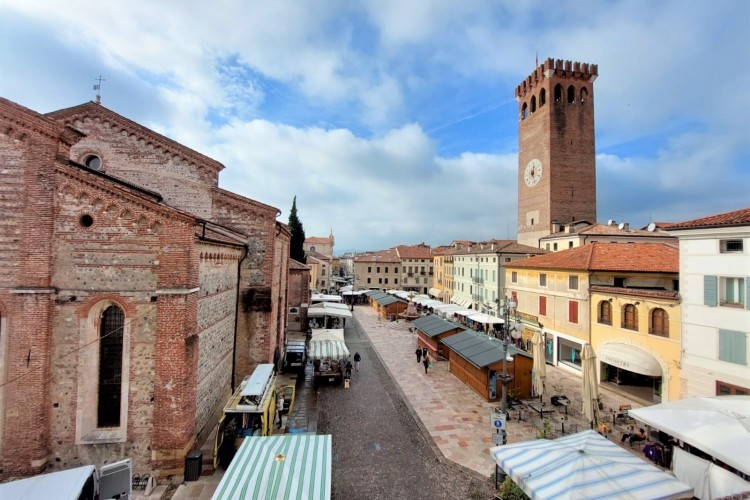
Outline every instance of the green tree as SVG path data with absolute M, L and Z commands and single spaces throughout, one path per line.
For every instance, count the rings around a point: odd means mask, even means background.
M 299 219 L 297 214 L 296 199 L 295 195 L 289 217 L 288 224 L 291 229 L 290 257 L 300 262 L 305 263 L 306 261 L 304 250 L 304 246 L 305 234 L 302 222 Z

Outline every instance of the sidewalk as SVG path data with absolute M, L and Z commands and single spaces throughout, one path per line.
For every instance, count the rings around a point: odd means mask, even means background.
M 488 450 L 493 447 L 490 415 L 500 402 L 490 404 L 449 372 L 447 361 L 433 362 L 433 368 L 425 375 L 422 363 L 417 363 L 415 355 L 416 334 L 408 332 L 410 324 L 402 320 L 391 322 L 379 320 L 375 310 L 366 306 L 354 307 L 354 316 L 368 336 L 375 350 L 405 397 L 406 404 L 445 458 L 479 473 L 486 477 L 494 472 L 494 464 Z M 591 427 L 581 412 L 581 377 L 556 367 L 547 365 L 546 388 L 558 384 L 564 389 L 560 391 L 572 400 L 566 416 L 564 408 L 554 412 L 553 437 L 559 437 L 564 423 L 566 432 L 586 430 Z M 508 423 L 507 443 L 536 439 L 541 420 L 530 411 L 523 411 L 523 421 L 517 421 L 518 412 L 511 412 L 511 419 Z M 618 408 L 622 404 L 630 404 L 635 408 L 642 406 L 624 396 L 599 388 L 605 408 Z M 628 431 L 628 425 L 617 425 L 608 438 L 619 444 L 620 433 Z M 548 395 L 544 397 L 546 404 L 551 408 Z M 639 452 L 640 446 L 630 451 Z

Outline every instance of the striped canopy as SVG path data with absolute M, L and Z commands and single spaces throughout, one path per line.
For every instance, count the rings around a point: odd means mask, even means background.
M 289 434 L 274 436 L 245 438 L 213 495 L 211 500 L 248 499 L 300 499 L 329 500 L 331 493 L 331 473 L 332 443 L 330 435 L 316 435 Z
M 344 341 L 344 331 L 341 329 L 316 329 L 312 331 L 311 339 L 309 343 L 308 356 L 311 360 L 328 358 L 337 359 L 349 358 L 350 353 Z
M 594 498 L 633 499 L 655 499 L 692 498 L 693 488 L 677 480 L 669 474 L 650 464 L 593 431 L 589 430 L 554 440 L 535 440 L 490 448 L 490 453 L 496 462 L 528 496 L 534 499 L 571 499 Z

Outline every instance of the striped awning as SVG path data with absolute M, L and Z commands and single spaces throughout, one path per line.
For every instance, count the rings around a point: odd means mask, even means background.
M 693 488 L 615 444 L 591 429 L 576 434 L 552 440 L 538 440 L 515 443 L 491 448 L 490 453 L 500 468 L 504 470 L 523 491 L 532 498 L 559 499 L 601 498 L 665 499 L 692 497 Z
M 273 500 L 281 498 L 289 498 L 329 500 L 331 492 L 332 443 L 330 435 L 317 435 L 288 434 L 275 436 L 245 438 L 213 495 L 211 500 L 225 500 L 260 499 Z
M 309 343 L 308 356 L 311 360 L 330 358 L 335 360 L 348 358 L 350 354 L 348 349 L 344 341 L 344 331 L 341 329 L 320 329 L 312 331 L 311 339 Z

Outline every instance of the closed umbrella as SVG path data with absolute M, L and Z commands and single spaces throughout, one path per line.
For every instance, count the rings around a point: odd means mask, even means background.
M 540 401 L 544 391 L 544 384 L 546 377 L 546 367 L 544 347 L 544 341 L 541 332 L 537 330 L 532 338 L 533 370 L 533 386 L 535 393 L 540 396 Z
M 583 391 L 583 397 L 582 412 L 591 423 L 592 427 L 596 416 L 596 410 L 594 406 L 598 403 L 598 382 L 596 376 L 596 356 L 590 344 L 585 344 L 582 351 Z

